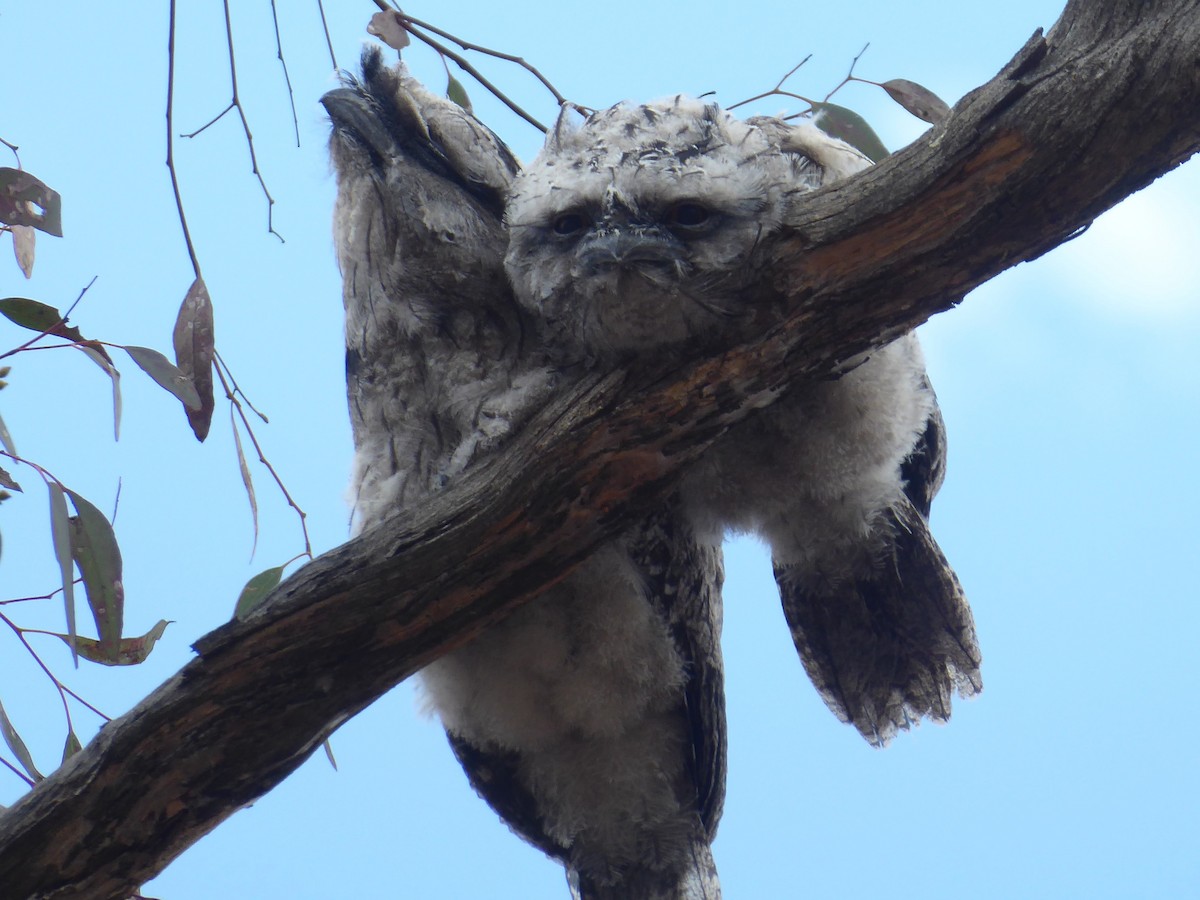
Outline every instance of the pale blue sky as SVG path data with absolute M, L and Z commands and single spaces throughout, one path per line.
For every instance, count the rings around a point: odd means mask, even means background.
M 1199 895 L 1195 687 L 1199 683 L 1196 533 L 1200 318 L 1200 171 L 1193 162 L 1106 215 L 1082 238 L 987 284 L 922 331 L 949 430 L 950 474 L 934 509 L 934 530 L 972 599 L 984 656 L 985 693 L 958 706 L 948 727 L 924 725 L 877 752 L 826 711 L 795 659 L 763 550 L 743 538 L 727 548 L 726 633 L 730 733 L 729 796 L 716 850 L 727 897 L 1115 898 Z M 350 443 L 343 398 L 340 291 L 328 230 L 332 195 L 319 95 L 334 85 L 314 3 L 280 5 L 303 144 L 296 150 L 266 2 L 235 5 L 240 86 L 285 245 L 266 233 L 266 210 L 235 118 L 177 146 L 183 195 L 217 317 L 218 344 L 246 392 L 272 419 L 257 433 L 302 507 L 318 552 L 345 540 Z M 0 247 L 0 295 L 25 295 L 65 308 L 94 274 L 100 277 L 72 318 L 86 336 L 169 349 L 171 323 L 191 277 L 163 163 L 166 4 L 71 5 L 71 10 L 0 2 L 8 71 L 0 136 L 20 145 L 23 165 L 63 193 L 65 239 L 40 238 L 36 276 L 27 284 Z M 161 617 L 176 620 L 144 667 L 71 672 L 68 654 L 47 639 L 36 644 L 57 673 L 109 714 L 121 713 L 190 658 L 189 643 L 227 618 L 244 580 L 299 550 L 298 527 L 260 467 L 253 467 L 263 519 L 256 560 L 224 405 L 219 404 L 210 441 L 197 445 L 172 400 L 125 364 L 123 438 L 113 444 L 108 380 L 80 354 L 20 355 L 0 400 L 18 448 L 105 510 L 124 477 L 117 528 L 125 556 L 128 632 L 142 633 Z M 859 75 L 918 80 L 951 102 L 995 73 L 1037 28 L 1053 24 L 1061 2 L 784 4 L 659 3 L 541 4 L 513 2 L 412 5 L 412 14 L 537 63 L 570 98 L 589 105 L 714 89 L 725 103 L 762 91 L 808 52 L 815 56 L 792 84 L 802 93 L 823 94 L 868 40 Z M 318 754 L 281 787 L 189 850 L 146 890 L 162 898 L 565 898 L 561 869 L 513 837 L 468 787 L 437 724 L 419 715 L 410 686 L 401 686 L 335 735 L 339 773 Z M 201 125 L 229 100 L 219 5 L 181 1 L 176 121 L 183 132 Z M 41 594 L 55 584 L 44 493 L 29 469 L 13 469 L 28 491 L 1 507 L 0 594 Z M 8 632 L 0 628 L 0 697 L 44 770 L 53 767 L 65 735 L 55 693 Z M 867 116 L 894 149 L 924 127 L 863 85 L 838 96 Z M 354 64 L 372 2 L 327 3 L 339 64 Z M 540 141 L 468 83 L 478 111 L 527 159 Z M 519 72 L 487 67 L 544 119 L 554 110 Z M 23 624 L 61 629 L 61 604 L 0 608 Z M 437 59 L 419 49 L 410 54 L 416 73 L 442 85 Z M 0 769 L 0 802 L 12 803 L 23 785 Z M 0 321 L 0 348 L 25 339 Z

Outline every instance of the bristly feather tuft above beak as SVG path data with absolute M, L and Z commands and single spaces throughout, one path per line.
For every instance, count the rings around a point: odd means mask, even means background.
M 590 270 L 627 266 L 640 263 L 673 265 L 680 261 L 684 253 L 684 244 L 664 229 L 656 226 L 636 226 L 611 228 L 593 231 L 581 241 L 576 251 L 577 257 L 584 267 Z

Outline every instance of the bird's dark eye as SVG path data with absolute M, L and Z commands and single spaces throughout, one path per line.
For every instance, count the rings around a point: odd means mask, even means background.
M 699 229 L 709 224 L 712 215 L 707 207 L 695 202 L 685 201 L 674 205 L 668 212 L 667 221 L 668 225 L 686 230 Z
M 583 230 L 589 223 L 587 217 L 578 212 L 566 212 L 558 216 L 553 220 L 552 227 L 555 234 L 564 237 L 573 235 Z

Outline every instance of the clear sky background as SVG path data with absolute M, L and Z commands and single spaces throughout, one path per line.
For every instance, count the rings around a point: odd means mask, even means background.
M 804 677 L 784 625 L 766 554 L 749 538 L 727 545 L 726 636 L 730 745 L 728 801 L 715 852 L 727 897 L 1111 898 L 1200 896 L 1196 703 L 1200 406 L 1200 169 L 1194 161 L 1103 216 L 1084 237 L 988 283 L 921 331 L 951 441 L 948 480 L 934 507 L 933 529 L 971 597 L 984 656 L 985 693 L 957 706 L 949 726 L 923 725 L 879 752 L 834 719 Z M 183 198 L 216 312 L 218 345 L 246 393 L 272 420 L 257 435 L 308 519 L 315 550 L 326 551 L 347 538 L 346 487 L 351 449 L 343 391 L 341 302 L 328 224 L 333 196 L 319 96 L 336 84 L 314 3 L 279 5 L 301 136 L 297 150 L 267 2 L 234 4 L 239 84 L 284 245 L 266 232 L 266 209 L 234 116 L 177 147 Z M 0 296 L 26 295 L 65 309 L 94 276 L 100 276 L 72 317 L 86 336 L 169 349 L 171 322 L 192 277 L 164 166 L 166 4 L 0 4 L 8 76 L 0 107 L 0 136 L 19 145 L 24 166 L 63 193 L 65 238 L 40 237 L 35 277 L 26 284 L 0 239 Z M 300 551 L 299 527 L 260 466 L 253 467 L 262 519 L 257 555 L 223 402 L 204 446 L 191 437 L 176 402 L 125 362 L 123 436 L 113 443 L 109 381 L 79 352 L 18 355 L 0 404 L 19 450 L 105 510 L 124 478 L 117 527 L 125 558 L 128 633 L 141 634 L 160 618 L 175 620 L 145 666 L 75 671 L 55 639 L 31 637 L 47 664 L 109 715 L 119 715 L 191 658 L 190 642 L 228 619 L 243 582 Z M 527 57 L 573 99 L 591 106 L 713 90 L 727 104 L 766 89 L 808 52 L 815 56 L 791 84 L 799 92 L 823 96 L 869 40 L 859 75 L 918 80 L 952 103 L 994 75 L 1035 30 L 1057 19 L 1061 1 L 811 4 L 678 2 L 512 3 L 415 4 L 409 11 L 467 38 Z M 419 713 L 411 685 L 400 686 L 334 736 L 339 772 L 317 754 L 280 787 L 187 851 L 145 890 L 160 898 L 565 898 L 562 870 L 512 836 L 468 786 L 437 724 Z M 219 4 L 180 1 L 176 125 L 189 132 L 220 111 L 230 94 Z M 44 594 L 56 584 L 43 487 L 29 468 L 8 466 L 27 491 L 0 506 L 2 597 Z M 8 630 L 0 627 L 0 697 L 44 771 L 57 762 L 66 730 L 55 691 Z M 897 149 L 925 127 L 873 89 L 859 84 L 841 94 Z M 327 2 L 338 64 L 353 66 L 374 5 L 366 0 Z M 529 159 L 540 138 L 467 82 L 478 113 Z M 553 102 L 507 65 L 485 67 L 544 120 Z M 24 626 L 62 629 L 61 601 L 0 606 Z M 412 66 L 435 87 L 445 83 L 437 57 L 414 48 Z M 13 803 L 24 785 L 0 769 L 0 802 Z M 14 347 L 28 335 L 0 320 L 0 348 Z M 81 734 L 95 733 L 96 717 L 75 708 Z M 756 111 L 784 111 L 777 98 Z

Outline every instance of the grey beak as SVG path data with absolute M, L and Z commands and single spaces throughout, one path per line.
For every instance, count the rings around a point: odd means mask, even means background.
M 350 135 L 368 148 L 372 154 L 382 160 L 388 159 L 396 154 L 396 142 L 379 113 L 358 91 L 346 87 L 327 92 L 320 101 L 325 108 L 337 131 Z
M 583 238 L 576 251 L 577 257 L 584 266 L 590 269 L 624 266 L 637 263 L 673 264 L 683 256 L 683 243 L 662 229 L 654 226 L 634 226 L 597 230 Z

